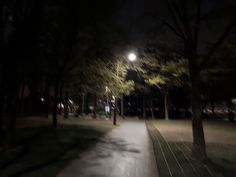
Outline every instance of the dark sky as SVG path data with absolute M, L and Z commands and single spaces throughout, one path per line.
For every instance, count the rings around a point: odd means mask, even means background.
M 130 43 L 134 43 L 138 41 L 142 41 L 145 37 L 148 31 L 152 30 L 155 25 L 156 25 L 154 21 L 149 14 L 161 12 L 160 14 L 167 13 L 166 6 L 166 0 L 126 0 L 123 6 L 117 15 L 118 22 L 126 32 L 130 39 Z M 208 23 L 202 24 L 205 26 L 201 32 L 201 36 L 203 36 L 203 39 L 210 40 L 214 40 L 222 32 L 227 25 L 226 17 L 221 18 L 225 14 L 215 14 L 216 21 L 213 21 L 213 23 Z M 234 3 L 235 5 L 236 0 L 224 0 L 222 3 L 222 0 L 204 0 L 202 13 L 208 13 L 211 9 L 215 7 L 223 9 L 223 4 Z M 189 4 L 191 10 L 196 10 L 196 0 L 191 0 Z M 223 13 L 228 12 L 224 10 Z M 195 6 L 194 3 L 192 3 L 195 2 Z M 216 25 L 214 25 L 217 24 L 217 28 Z
M 144 9 L 145 1 L 143 0 L 127 0 L 124 5 L 123 7 L 117 15 L 118 22 L 122 27 L 128 34 L 131 40 L 133 40 L 139 36 L 142 35 L 140 31 L 140 27 L 139 23 L 142 17 L 145 13 L 145 7 Z
M 139 16 L 143 14 L 144 10 L 144 0 L 127 0 L 125 4 L 121 10 L 120 15 L 119 13 L 120 17 L 120 18 L 123 22 L 128 23 L 133 20 L 137 18 Z

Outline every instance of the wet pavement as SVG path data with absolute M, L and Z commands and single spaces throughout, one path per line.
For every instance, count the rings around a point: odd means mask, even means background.
M 109 133 L 98 143 L 92 148 L 86 152 L 82 154 L 80 158 L 73 161 L 64 169 L 59 173 L 57 177 L 158 177 L 157 172 L 153 149 L 146 127 L 145 122 L 143 121 L 129 119 L 125 121 L 118 127 L 114 129 Z

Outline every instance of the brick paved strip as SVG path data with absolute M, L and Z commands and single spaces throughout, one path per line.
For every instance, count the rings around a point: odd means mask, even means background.
M 150 122 L 146 122 L 146 123 L 148 130 L 150 136 L 153 143 L 154 150 L 155 154 L 156 160 L 158 171 L 160 177 L 172 177 L 172 173 L 170 169 L 169 165 L 166 159 L 165 153 L 164 153 L 160 143 L 156 134 L 156 130 L 152 123 Z
M 153 125 L 151 122 L 147 122 L 147 126 L 152 139 L 154 143 L 155 151 L 156 149 L 155 154 L 157 157 L 157 166 L 159 173 L 160 177 L 165 177 L 167 172 L 169 173 L 169 176 L 174 177 L 186 177 L 185 173 L 184 173 L 183 169 L 179 163 L 177 158 L 172 150 L 170 146 L 165 140 L 160 133 Z M 162 158 L 164 158 L 165 164 L 164 166 L 162 162 L 162 160 L 163 162 Z M 158 142 L 158 146 L 157 147 L 155 142 Z
M 147 121 L 146 123 L 149 133 L 150 136 L 152 140 L 155 152 L 158 171 L 160 177 L 222 177 L 222 175 L 218 173 L 216 169 L 212 168 L 212 166 L 210 165 L 200 163 L 196 161 L 191 158 L 191 145 L 184 142 L 179 141 L 177 142 L 167 142 L 152 122 L 153 121 Z
M 187 176 L 196 177 L 201 177 L 201 176 L 198 171 L 195 164 L 192 162 L 191 158 L 187 155 L 186 154 L 183 150 L 178 143 L 175 142 L 170 144 L 172 145 L 170 146 L 174 147 L 174 151 L 176 151 L 176 152 L 181 154 L 176 156 L 180 157 L 179 158 L 179 160 Z

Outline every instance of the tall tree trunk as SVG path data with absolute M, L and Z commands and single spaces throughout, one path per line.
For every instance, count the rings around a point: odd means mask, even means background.
M 10 82 L 15 82 L 10 80 L 7 86 L 6 95 L 6 109 L 5 124 L 6 127 L 5 132 L 5 145 L 8 147 L 12 145 L 13 144 L 15 140 L 15 136 L 16 122 L 17 108 L 19 100 L 18 98 L 19 96 L 19 82 L 13 83 Z
M 233 104 L 231 100 L 231 98 L 229 99 L 227 99 L 226 104 L 227 102 L 228 113 L 228 117 L 230 122 L 234 122 L 234 118 L 235 116 L 233 110 Z
M 62 109 L 63 99 L 63 83 L 61 83 L 59 87 L 59 100 L 58 98 L 59 105 L 58 114 L 61 115 L 62 115 L 63 110 L 62 112 L 63 107 Z
M 83 116 L 85 112 L 85 94 L 82 94 L 82 99 L 81 112 Z
M 44 96 L 46 103 L 46 117 L 48 117 L 50 113 L 50 104 L 51 100 L 49 95 L 50 95 L 49 91 L 50 93 L 50 87 L 48 83 L 46 83 L 45 89 Z
M 165 91 L 164 94 L 164 102 L 165 116 L 165 120 L 169 120 L 169 116 L 168 105 L 168 91 Z
M 0 144 L 2 144 L 3 138 L 3 132 L 4 134 L 3 127 L 3 118 L 4 104 L 5 103 L 4 96 L 4 92 L 3 81 L 1 81 L 0 90 Z
M 124 117 L 124 95 L 122 95 L 121 102 L 121 115 L 123 119 Z
M 24 101 L 25 97 L 24 99 L 25 87 L 25 82 L 24 79 L 21 85 L 20 92 L 20 98 L 18 109 L 19 107 L 18 112 L 21 116 L 22 115 L 24 114 Z
M 64 111 L 64 118 L 67 119 L 68 119 L 69 115 L 69 103 L 68 92 L 67 90 L 65 94 L 65 98 Z
M 231 98 L 230 98 L 226 100 L 227 108 L 228 108 L 228 112 L 234 111 L 233 110 L 233 104 L 231 100 Z
M 192 106 L 192 114 L 193 112 L 192 119 L 192 126 L 193 136 L 193 140 L 192 157 L 200 161 L 205 161 L 208 159 L 207 158 L 204 133 L 202 119 L 202 113 L 200 95 L 199 90 L 199 86 L 200 80 L 199 82 L 200 77 L 198 73 L 198 71 L 196 71 L 196 65 L 191 65 L 193 63 L 190 63 L 190 73 L 191 84 L 192 90 L 191 88 Z
M 58 106 L 59 92 L 59 81 L 55 81 L 54 90 L 54 97 L 53 112 L 52 125 L 55 129 L 57 126 L 57 118 Z
M 153 100 L 151 100 L 151 118 L 154 119 L 154 115 L 153 106 Z
M 142 108 L 143 112 L 143 117 L 145 120 L 146 116 L 146 102 L 145 95 L 143 95 L 143 101 L 142 99 L 143 103 L 143 106 L 142 104 L 143 110 Z
M 213 99 L 211 99 L 211 105 L 212 115 L 214 119 L 215 117 L 215 103 Z
M 116 125 L 117 123 L 117 97 L 115 97 L 114 107 L 113 114 L 113 125 Z
M 93 102 L 94 100 L 93 107 L 93 118 L 96 119 L 97 115 L 96 116 L 97 103 L 97 96 L 98 95 L 94 94 L 94 98 Z
M 6 105 L 6 84 L 7 86 L 6 82 L 7 78 L 6 80 L 6 75 L 4 71 L 4 67 L 3 63 L 1 63 L 2 65 L 0 69 L 1 73 L 0 78 L 0 145 L 2 144 L 3 146 L 5 139 L 5 134 L 6 128 L 3 127 L 6 127 L 5 124 L 6 123 L 4 117 L 5 119 Z
M 16 110 L 17 108 L 16 103 L 12 103 L 16 100 L 11 99 L 13 98 L 8 98 L 7 109 L 7 113 L 5 119 L 6 119 L 5 121 L 6 125 L 5 123 L 6 128 L 5 137 L 5 145 L 8 147 L 12 145 L 14 143 L 15 139 L 15 132 L 16 126 L 15 128 L 16 120 L 16 114 L 17 110 Z

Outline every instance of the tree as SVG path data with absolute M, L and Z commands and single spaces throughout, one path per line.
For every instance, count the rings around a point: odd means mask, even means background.
M 212 63 L 211 69 L 206 70 L 202 72 L 202 81 L 201 88 L 203 91 L 203 95 L 204 99 L 206 102 L 210 102 L 211 106 L 212 112 L 213 117 L 217 116 L 214 109 L 215 107 L 215 102 L 226 102 L 230 105 L 232 104 L 232 99 L 236 96 L 234 91 L 236 87 L 235 82 L 235 69 L 236 65 L 235 60 L 235 34 L 232 34 L 230 40 L 227 41 L 224 46 L 220 47 L 216 55 L 214 55 L 214 59 L 215 61 L 213 65 Z M 232 108 L 233 107 L 229 106 L 229 109 L 228 108 L 229 114 L 232 112 Z M 224 83 L 224 85 L 222 88 L 222 83 Z
M 1 107 L 0 118 L 2 121 L 1 128 L 3 123 L 6 128 L 3 133 L 5 142 L 6 145 L 10 145 L 14 142 L 15 134 L 15 125 L 19 103 L 19 94 L 20 86 L 32 69 L 29 65 L 35 62 L 35 61 L 29 59 L 34 56 L 33 52 L 37 46 L 38 38 L 39 37 L 38 32 L 37 24 L 32 22 L 39 21 L 40 17 L 40 13 L 42 9 L 42 3 L 38 1 L 31 2 L 27 1 L 2 1 L 0 6 L 1 10 L 1 23 L 0 27 L 1 31 L 1 59 L 0 63 L 1 67 L 1 87 L 0 91 L 1 99 L 0 97 Z
M 118 98 L 120 98 L 124 95 L 129 95 L 134 89 L 134 81 L 128 80 L 126 79 L 128 70 L 128 67 L 126 63 L 125 65 L 124 57 L 117 55 L 116 61 L 111 62 L 107 67 L 108 67 L 109 75 L 109 81 L 107 84 L 107 85 L 115 99 L 114 98 L 113 120 L 113 124 L 116 125 L 117 113 L 117 106 Z
M 68 3 L 65 1 L 61 1 L 59 2 L 49 3 L 45 10 L 44 19 L 44 27 L 42 37 L 42 42 L 41 44 L 45 59 L 46 64 L 48 67 L 48 75 L 51 79 L 53 83 L 54 87 L 53 114 L 53 119 L 52 123 L 53 127 L 57 127 L 57 123 L 58 103 L 62 102 L 62 97 L 64 86 L 68 83 L 66 83 L 73 72 L 73 71 L 77 69 L 81 63 L 82 58 L 89 45 L 87 41 L 88 37 L 86 31 L 89 26 L 89 22 L 91 16 L 85 17 L 88 18 L 88 22 L 84 21 L 85 19 L 82 18 L 80 13 L 87 11 L 82 7 L 88 8 L 88 4 L 83 1 L 79 2 Z M 82 11 L 78 11 L 77 7 Z M 47 17 L 50 16 L 50 18 Z
M 140 69 L 137 69 L 140 67 L 136 67 L 136 71 L 137 77 L 134 81 L 134 89 L 136 94 L 142 95 L 142 118 L 147 118 L 146 111 L 148 100 L 153 100 L 150 98 L 147 97 L 151 94 L 151 89 L 149 84 L 146 83 L 143 76 L 143 72 L 140 72 Z
M 145 82 L 151 86 L 155 86 L 156 87 L 160 90 L 163 95 L 164 99 L 165 119 L 168 120 L 169 118 L 168 98 L 169 90 L 174 87 L 180 87 L 186 85 L 187 85 L 188 71 L 187 67 L 188 63 L 189 62 L 185 59 L 174 59 L 173 60 L 174 56 L 162 56 L 159 54 L 155 52 L 150 53 L 150 50 L 148 53 L 144 54 L 143 61 L 143 63 L 140 70 L 143 78 L 144 78 Z
M 192 106 L 193 117 L 192 118 L 193 140 L 192 157 L 201 161 L 207 160 L 204 134 L 201 113 L 200 83 L 201 79 L 201 72 L 206 69 L 209 68 L 210 64 L 214 62 L 214 55 L 219 48 L 229 36 L 235 26 L 236 22 L 234 13 L 235 3 L 228 1 L 211 3 L 207 1 L 199 0 L 190 3 L 189 1 L 183 0 L 167 0 L 163 9 L 159 11 L 159 15 L 153 15 L 154 18 L 159 25 L 164 25 L 165 29 L 176 39 L 175 42 L 179 42 L 181 48 L 176 48 L 176 44 L 171 46 L 172 50 L 177 52 L 189 61 L 189 68 L 191 88 Z M 214 25 L 214 30 L 209 30 L 208 25 Z M 211 46 L 209 47 L 206 41 L 210 41 Z M 214 37 L 206 34 L 211 34 L 214 33 Z M 225 29 L 221 27 L 225 25 Z M 217 14 L 223 15 L 221 17 Z
M 173 61 L 167 62 L 163 64 L 160 64 L 159 68 L 155 68 L 159 70 L 158 72 L 150 73 L 150 75 L 145 77 L 148 79 L 146 81 L 148 84 L 153 85 L 160 89 L 160 90 L 164 97 L 165 118 L 167 121 L 169 118 L 169 104 L 168 102 L 169 90 L 174 87 L 180 87 L 184 85 L 187 85 L 187 81 L 186 78 L 188 74 L 187 71 L 187 64 L 186 60 L 181 60 L 177 61 Z

